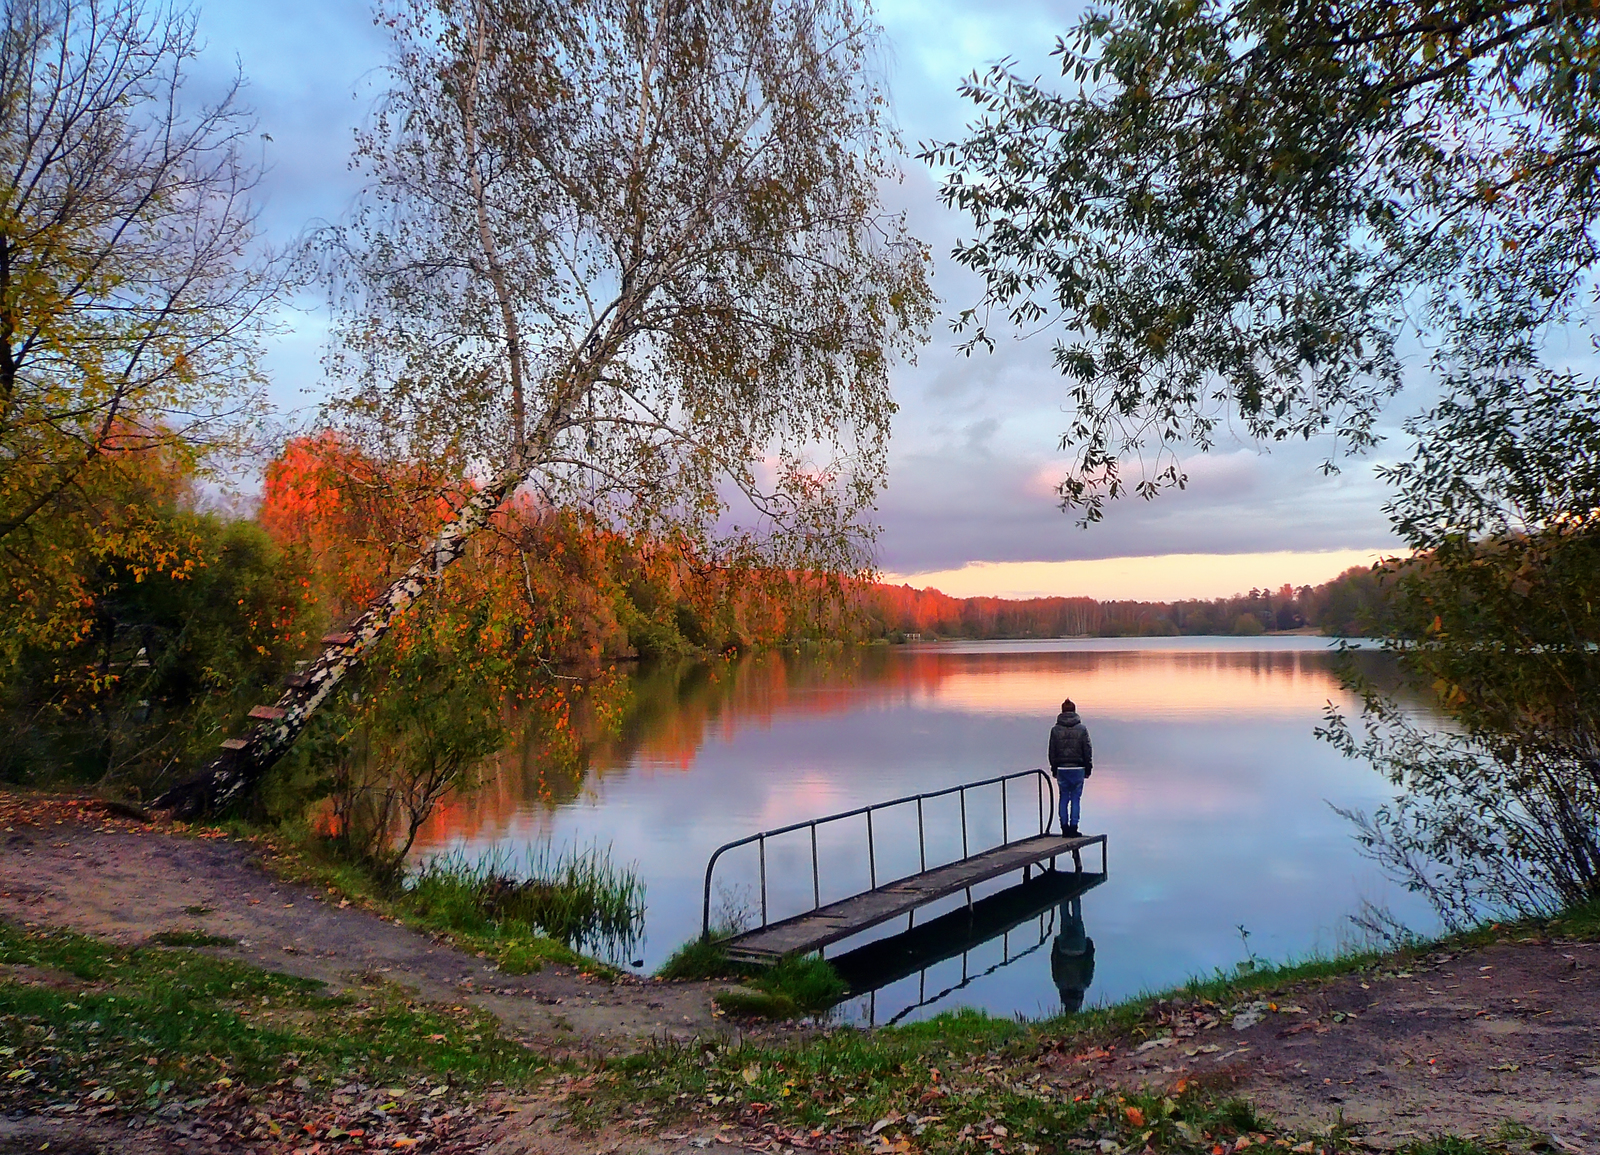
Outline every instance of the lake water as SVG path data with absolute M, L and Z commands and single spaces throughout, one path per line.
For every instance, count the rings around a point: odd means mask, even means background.
M 1092 1006 L 1232 967 L 1251 954 L 1273 961 L 1336 950 L 1359 938 L 1349 916 L 1372 902 L 1421 931 L 1434 926 L 1424 902 L 1395 886 L 1357 853 L 1348 824 L 1331 807 L 1373 808 L 1391 789 L 1364 764 L 1347 761 L 1313 734 L 1329 701 L 1354 714 L 1357 704 L 1339 688 L 1336 656 L 1324 638 L 1081 639 L 854 648 L 818 656 L 770 654 L 735 663 L 639 673 L 621 731 L 586 745 L 575 759 L 544 761 L 538 743 L 505 752 L 473 795 L 454 800 L 424 832 L 419 851 L 503 852 L 516 859 L 532 844 L 611 844 L 618 860 L 636 862 L 648 889 L 645 938 L 636 953 L 651 970 L 700 929 L 706 861 L 718 845 L 754 832 L 883 800 L 1041 766 L 1049 727 L 1063 697 L 1074 697 L 1095 742 L 1095 770 L 1085 790 L 1081 828 L 1109 836 L 1108 877 L 1078 898 L 1057 878 L 1018 891 L 1019 873 L 974 889 L 989 929 L 1011 928 L 985 943 L 960 942 L 967 897 L 960 894 L 915 915 L 919 925 L 953 911 L 912 945 L 938 960 L 839 1008 L 845 1020 L 882 1022 L 971 1005 L 1002 1014 L 1047 1015 L 1080 1000 Z M 868 872 L 864 826 L 860 819 L 823 828 L 817 851 L 823 902 L 866 887 Z M 775 919 L 813 905 L 811 847 L 804 833 L 768 846 L 768 911 Z M 718 863 L 713 918 L 759 915 L 759 863 L 751 847 Z M 913 872 L 919 865 L 914 807 L 878 817 L 874 833 L 878 882 Z M 959 856 L 959 813 L 948 799 L 924 808 L 929 865 Z M 991 787 L 967 799 L 971 848 L 1000 841 L 999 795 Z M 1038 829 L 1038 787 L 1021 781 L 1008 793 L 1006 820 L 1011 838 Z M 828 950 L 830 957 L 907 929 L 903 920 Z M 1368 653 L 1359 659 L 1381 675 L 1386 656 Z

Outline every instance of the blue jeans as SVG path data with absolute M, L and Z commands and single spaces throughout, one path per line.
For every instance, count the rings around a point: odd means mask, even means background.
M 1060 818 L 1063 832 L 1078 826 L 1081 798 L 1085 780 L 1084 771 L 1081 767 L 1061 767 L 1054 770 L 1059 792 L 1059 804 Z

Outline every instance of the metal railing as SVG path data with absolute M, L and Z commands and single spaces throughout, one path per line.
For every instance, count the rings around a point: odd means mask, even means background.
M 1049 833 L 1057 813 L 1054 775 L 1038 768 L 890 800 L 764 831 L 723 844 L 714 851 L 705 870 L 702 937 L 709 938 L 713 873 L 718 860 L 725 852 L 754 843 L 758 844 L 762 927 L 769 925 L 766 844 L 769 839 L 802 830 L 809 830 L 813 881 L 813 910 L 822 907 L 817 832 L 819 826 L 865 815 L 870 889 L 877 890 L 877 861 L 872 814 L 889 808 L 916 804 L 920 873 L 928 870 L 923 802 L 954 794 L 959 795 L 962 843 L 961 861 L 972 856 L 967 817 L 967 792 L 1000 784 L 1001 846 L 1011 844 L 1007 783 L 1032 777 L 1037 779 L 1039 835 Z M 1049 805 L 1044 802 L 1048 791 Z

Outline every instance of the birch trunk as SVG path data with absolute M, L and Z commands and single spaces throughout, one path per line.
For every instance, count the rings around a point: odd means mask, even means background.
M 468 500 L 453 518 L 440 529 L 415 563 L 384 590 L 344 633 L 329 635 L 323 653 L 269 706 L 252 710 L 253 724 L 243 736 L 225 741 L 221 753 L 199 772 L 154 799 L 152 808 L 186 820 L 220 810 L 251 792 L 272 765 L 288 751 L 316 711 L 390 629 L 396 618 L 417 600 L 444 569 L 460 557 L 472 535 L 482 528 L 507 496 L 530 474 L 527 460 L 521 458 Z

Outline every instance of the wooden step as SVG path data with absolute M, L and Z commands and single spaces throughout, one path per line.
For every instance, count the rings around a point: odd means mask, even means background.
M 245 748 L 248 744 L 247 740 L 238 738 L 230 738 L 224 740 L 221 744 L 222 748 L 226 750 L 240 750 Z
M 353 641 L 356 635 L 350 632 L 333 632 L 323 636 L 320 641 L 324 644 L 333 645 L 346 645 Z
M 278 721 L 285 717 L 285 710 L 279 707 L 264 705 L 258 705 L 251 708 L 248 714 L 250 718 L 269 721 Z

